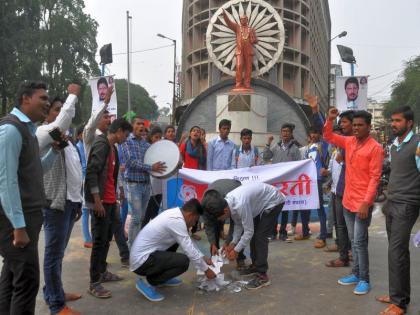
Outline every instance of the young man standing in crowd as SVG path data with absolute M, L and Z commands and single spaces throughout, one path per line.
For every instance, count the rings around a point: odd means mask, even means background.
M 46 203 L 43 180 L 43 173 L 51 167 L 57 156 L 57 143 L 53 143 L 53 146 L 42 159 L 40 158 L 38 141 L 35 135 L 37 122 L 43 121 L 47 116 L 49 104 L 46 84 L 41 83 L 25 82 L 18 89 L 16 106 L 9 115 L 0 121 L 0 182 L 0 253 L 4 260 L 1 273 L 0 284 L 0 313 L 13 315 L 34 314 L 36 299 L 39 287 L 39 269 L 38 240 L 43 221 L 42 210 Z
M 207 149 L 207 170 L 210 171 L 223 170 L 227 170 L 231 169 L 232 165 L 232 159 L 233 153 L 235 149 L 235 145 L 228 137 L 230 132 L 231 126 L 231 121 L 226 119 L 222 119 L 219 123 L 219 136 L 216 138 L 208 142 Z M 217 235 L 215 236 L 218 241 L 221 236 L 224 237 L 224 222 L 217 222 L 216 228 L 214 231 Z
M 338 283 L 344 285 L 355 285 L 354 294 L 360 295 L 367 294 L 370 290 L 369 267 L 368 240 L 368 230 L 371 220 L 372 207 L 376 194 L 376 190 L 380 179 L 384 154 L 382 147 L 370 136 L 371 124 L 371 114 L 365 111 L 358 111 L 353 114 L 353 132 L 354 136 L 347 137 L 339 135 L 333 133 L 333 124 L 339 114 L 337 108 L 330 108 L 328 114 L 327 120 L 324 127 L 324 138 L 329 142 L 337 146 L 346 150 L 346 185 L 343 198 L 344 214 L 348 231 L 352 246 L 353 260 L 353 266 L 351 274 L 338 280 Z
M 267 274 L 268 268 L 268 238 L 272 230 L 272 227 L 283 207 L 285 199 L 284 195 L 275 187 L 264 183 L 254 182 L 239 187 L 228 193 L 224 199 L 218 194 L 213 194 L 208 196 L 209 202 L 212 206 L 208 207 L 204 210 L 207 214 L 223 222 L 227 218 L 231 217 L 235 223 L 233 235 L 233 240 L 224 249 L 229 260 L 235 260 L 243 249 L 250 245 L 252 264 L 242 273 L 250 276 L 255 274 L 255 277 L 245 286 L 249 289 L 258 289 L 271 284 Z
M 205 272 L 208 279 L 212 279 L 216 277 L 215 273 L 208 267 L 212 264 L 211 259 L 204 256 L 194 245 L 189 235 L 189 229 L 195 225 L 203 211 L 198 199 L 191 199 L 180 208 L 169 209 L 163 212 L 143 228 L 137 236 L 131 249 L 130 260 L 130 270 L 141 276 L 145 276 L 149 285 L 148 285 L 140 278 L 136 283 L 136 288 L 141 293 L 149 300 L 154 302 L 163 300 L 164 296 L 155 290 L 155 286 L 177 286 L 182 284 L 181 280 L 175 278 L 188 270 L 189 262 L 193 262 L 197 270 Z M 184 253 L 177 253 L 176 250 L 179 244 Z
M 64 292 L 62 280 L 62 264 L 66 248 L 69 241 L 74 224 L 81 216 L 82 194 L 82 184 L 83 178 L 81 160 L 76 147 L 71 141 L 67 141 L 67 146 L 62 150 L 49 171 L 44 174 L 44 183 L 47 202 L 47 206 L 43 209 L 44 221 L 45 243 L 44 266 L 44 277 L 45 285 L 43 289 L 44 299 L 48 305 L 52 314 L 81 314 L 66 306 L 66 301 L 73 301 L 81 298 L 81 294 L 69 293 Z M 75 114 L 75 106 L 80 90 L 80 86 L 72 84 L 68 89 L 69 96 L 64 104 L 58 97 L 51 102 L 49 113 L 43 125 L 39 127 L 36 134 L 41 145 L 40 149 L 41 155 L 48 149 L 48 145 L 53 141 L 48 132 L 58 127 L 62 132 L 67 133 Z
M 241 145 L 235 147 L 232 158 L 232 163 L 231 168 L 233 169 L 250 167 L 260 165 L 260 160 L 259 151 L 257 147 L 251 145 L 252 139 L 252 130 L 245 128 L 241 130 L 240 137 L 241 141 Z
M 326 214 L 324 206 L 323 189 L 323 185 L 325 180 L 325 176 L 328 174 L 329 152 L 329 144 L 322 140 L 322 133 L 321 128 L 317 126 L 310 127 L 309 134 L 311 139 L 311 143 L 306 152 L 304 157 L 307 159 L 310 158 L 314 161 L 316 166 L 317 172 L 319 204 L 319 208 L 317 209 L 320 222 L 320 234 L 317 240 L 314 245 L 315 248 L 322 248 L 326 246 L 327 230 L 327 222 Z M 296 240 L 304 239 L 305 238 L 295 237 Z
M 84 248 L 92 248 L 92 240 L 90 230 L 89 218 L 90 216 L 90 209 L 87 209 L 83 201 L 82 208 L 82 229 L 84 241 Z M 83 181 L 84 181 L 86 174 L 86 168 L 87 158 L 85 152 L 83 141 L 83 135 L 84 125 L 77 127 L 76 137 L 77 141 L 76 146 L 79 152 L 80 157 L 82 165 Z
M 226 119 L 222 119 L 219 124 L 219 136 L 208 143 L 207 156 L 207 171 L 226 170 L 231 169 L 233 152 L 235 148 L 235 144 L 228 138 L 230 132 L 231 126 L 231 121 Z
M 337 166 L 336 171 L 339 171 L 339 174 L 332 174 L 333 177 L 338 179 L 335 187 L 335 191 L 332 195 L 334 221 L 336 232 L 336 241 L 339 254 L 339 258 L 327 262 L 326 267 L 345 267 L 349 265 L 349 252 L 351 249 L 351 245 L 344 216 L 343 199 L 345 187 L 346 154 L 345 149 L 336 147 L 336 154 L 333 163 Z M 353 136 L 353 128 L 352 124 L 354 111 L 352 110 L 343 111 L 339 116 L 339 127 L 343 136 Z M 312 110 L 314 124 L 321 128 L 324 123 L 324 119 L 319 112 L 318 99 L 319 98 L 307 95 L 305 98 L 308 102 Z
M 107 271 L 106 259 L 108 254 L 109 246 L 115 227 L 119 220 L 117 216 L 116 202 L 117 200 L 116 194 L 119 166 L 118 154 L 115 145 L 125 142 L 129 134 L 132 130 L 132 126 L 124 119 L 120 118 L 113 121 L 109 129 L 108 134 L 104 134 L 97 136 L 92 147 L 88 160 L 85 184 L 85 202 L 94 212 L 92 221 L 93 243 L 90 264 L 90 284 L 88 292 L 98 298 L 107 298 L 111 297 L 111 292 L 103 287 L 101 283 L 105 282 L 122 280 L 118 276 Z
M 277 163 L 295 161 L 301 160 L 301 155 L 298 147 L 293 140 L 293 135 L 294 125 L 287 123 L 282 125 L 280 133 L 280 142 L 271 145 L 275 137 L 270 136 L 263 152 L 263 160 L 271 160 L 273 164 Z M 288 211 L 283 211 L 281 217 L 281 224 L 278 238 L 286 242 L 287 238 Z M 301 213 L 303 236 L 309 236 L 309 222 L 310 210 L 301 210 Z M 276 239 L 277 235 L 277 227 L 278 221 L 277 219 L 274 225 L 272 236 L 269 237 L 272 239 Z
M 420 156 L 416 155 L 416 151 L 420 149 L 420 137 L 413 133 L 414 113 L 408 105 L 394 109 L 391 116 L 392 121 L 391 125 L 393 134 L 396 137 L 391 148 L 391 169 L 390 178 L 388 186 L 388 199 L 385 210 L 386 218 L 386 225 L 389 245 L 388 252 L 389 296 L 385 296 L 377 298 L 380 302 L 391 303 L 382 314 L 388 315 L 395 314 L 399 315 L 405 313 L 410 302 L 411 285 L 410 284 L 410 259 L 409 244 L 411 231 L 419 215 L 420 203 Z
M 131 212 L 131 220 L 128 232 L 128 239 L 129 247 L 131 247 L 137 235 L 140 231 L 145 215 L 150 195 L 150 177 L 149 173 L 152 171 L 162 172 L 166 169 L 165 163 L 158 162 L 152 165 L 148 165 L 144 163 L 144 157 L 146 152 L 150 145 L 147 141 L 142 138 L 141 130 L 144 130 L 144 125 L 142 120 L 138 117 L 135 117 L 132 123 L 132 128 L 133 132 L 125 143 L 123 143 L 121 147 L 124 161 L 125 161 L 125 169 L 124 180 L 126 181 L 128 193 L 127 198 Z

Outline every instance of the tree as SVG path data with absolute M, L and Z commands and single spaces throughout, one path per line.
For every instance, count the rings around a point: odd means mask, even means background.
M 170 116 L 171 109 L 168 107 L 162 107 L 164 108 L 160 108 L 158 112 L 159 112 L 159 116 L 166 116 L 164 117 Z
M 404 105 L 408 105 L 412 108 L 415 113 L 416 122 L 418 126 L 420 122 L 420 56 L 418 56 L 405 63 L 405 68 L 403 72 L 399 81 L 392 86 L 391 100 L 385 107 L 384 113 L 385 117 L 390 118 L 392 110 L 397 107 Z
M 158 111 L 158 107 L 153 98 L 151 98 L 146 90 L 141 85 L 130 83 L 131 106 L 131 110 L 135 112 L 140 117 L 148 119 L 155 119 L 159 115 Z M 87 122 L 91 114 L 92 102 L 91 89 L 87 85 L 82 94 L 83 96 L 81 100 L 81 107 L 76 109 L 76 114 L 75 123 L 78 124 L 82 122 Z M 114 79 L 117 97 L 118 107 L 118 117 L 122 117 L 128 110 L 127 84 L 127 80 L 123 79 Z
M 25 79 L 37 80 L 41 79 L 41 63 L 38 57 L 39 39 L 39 27 L 40 5 L 39 1 L 19 0 L 13 1 L 3 1 L 0 10 L 0 88 L 2 107 L 2 115 L 6 113 L 8 103 L 12 103 L 19 83 Z
M 6 105 L 13 103 L 13 98 L 19 84 L 24 80 L 42 80 L 47 83 L 50 94 L 63 96 L 69 83 L 73 82 L 84 84 L 89 76 L 99 75 L 99 69 L 95 61 L 97 24 L 89 15 L 83 12 L 84 4 L 83 0 L 16 0 L 12 1 L 3 1 L 0 10 L 0 90 L 2 102 L 2 114 L 7 111 Z
M 84 6 L 84 0 L 41 0 L 40 33 L 42 46 L 41 51 L 42 69 L 41 69 L 44 80 L 48 85 L 50 94 L 55 94 L 62 95 L 69 83 L 73 82 L 81 84 L 90 76 L 95 75 L 99 75 L 99 68 L 95 59 L 95 53 L 97 49 L 96 37 L 98 23 L 88 15 L 83 12 Z

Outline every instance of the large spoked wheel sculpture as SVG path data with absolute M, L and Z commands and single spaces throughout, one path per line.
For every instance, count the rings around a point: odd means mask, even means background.
M 221 71 L 231 76 L 235 76 L 235 72 L 236 60 L 235 56 L 236 42 L 236 36 L 234 32 L 227 27 L 223 18 L 223 9 L 225 9 L 230 19 L 240 25 L 240 16 L 247 15 L 250 27 L 255 29 L 258 42 L 254 46 L 253 77 L 258 76 L 268 71 L 280 60 L 284 45 L 285 35 L 283 23 L 277 11 L 269 4 L 263 0 L 252 0 L 248 1 L 240 0 L 231 0 L 225 4 L 215 12 L 209 24 L 206 35 L 206 43 L 210 58 Z

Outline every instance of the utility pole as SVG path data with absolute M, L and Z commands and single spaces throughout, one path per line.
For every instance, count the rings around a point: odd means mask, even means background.
M 131 105 L 130 86 L 130 19 L 133 18 L 129 15 L 129 11 L 127 11 L 127 18 L 126 16 L 127 22 L 127 102 L 128 108 L 127 106 L 128 116 L 128 120 L 131 124 Z

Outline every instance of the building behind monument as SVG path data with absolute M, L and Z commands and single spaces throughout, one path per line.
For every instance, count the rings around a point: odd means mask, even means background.
M 326 109 L 328 102 L 328 85 L 329 69 L 328 51 L 329 47 L 328 42 L 331 26 L 330 14 L 327 0 L 267 0 L 279 13 L 283 21 L 285 29 L 285 47 L 280 61 L 267 73 L 260 77 L 283 90 L 299 104 L 304 103 L 303 99 L 305 94 L 320 95 L 322 109 Z M 190 104 L 193 99 L 206 89 L 230 77 L 220 71 L 209 59 L 205 41 L 207 27 L 212 15 L 227 1 L 223 0 L 184 0 L 182 29 L 183 35 L 182 62 L 182 105 Z

